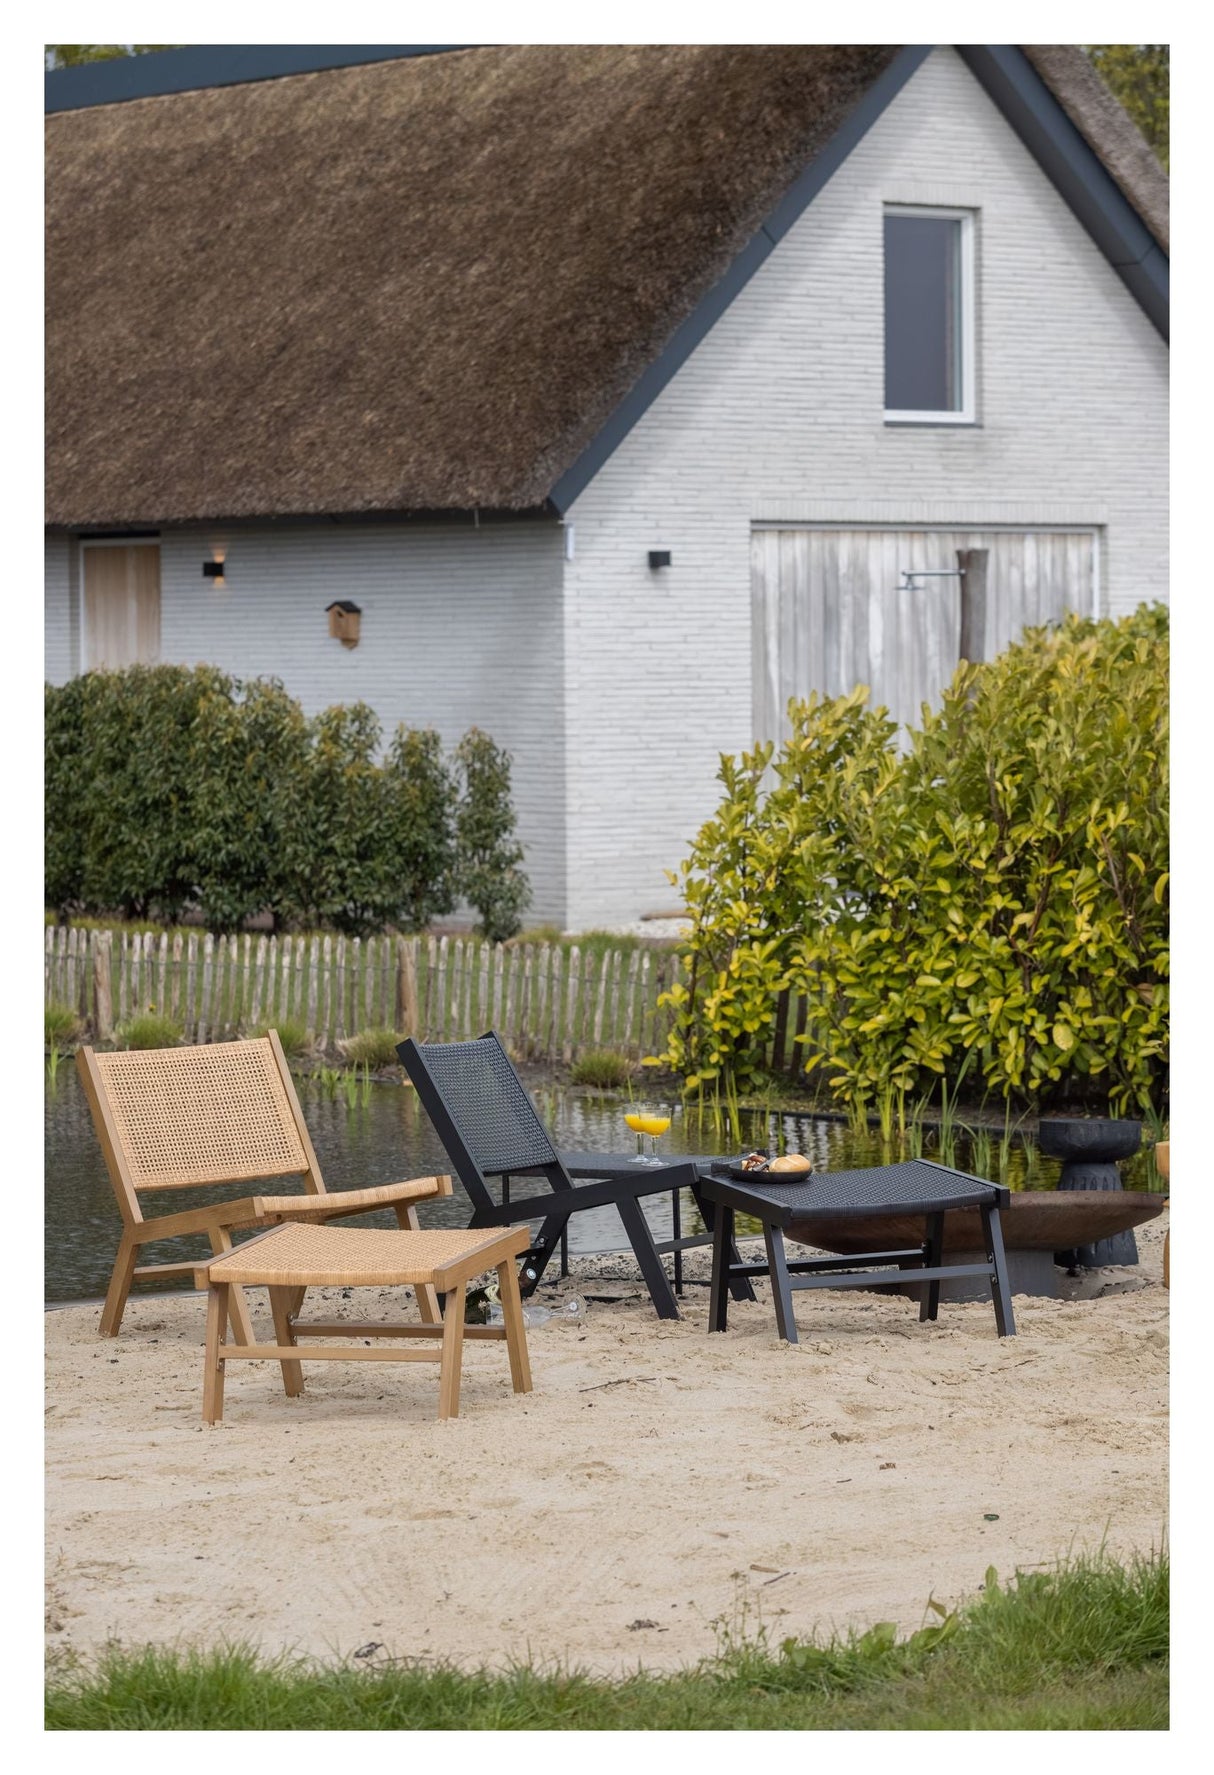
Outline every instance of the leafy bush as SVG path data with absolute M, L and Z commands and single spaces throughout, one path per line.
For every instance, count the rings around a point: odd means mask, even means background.
M 628 1057 L 619 1051 L 608 1049 L 592 1049 L 581 1055 L 571 1068 L 571 1081 L 576 1085 L 607 1089 L 616 1088 L 626 1083 L 631 1074 L 632 1068 Z
M 381 723 L 366 703 L 328 709 L 310 721 L 277 680 L 239 682 L 210 667 L 159 666 L 90 673 L 45 692 L 46 895 L 63 917 L 87 909 L 174 921 L 186 904 L 200 906 L 215 931 L 238 931 L 253 914 L 269 911 L 276 925 L 301 921 L 361 934 L 393 924 L 415 931 L 453 908 L 461 892 L 478 908 L 487 931 L 499 939 L 515 932 L 528 890 L 514 833 L 509 757 L 475 728 L 465 737 L 452 767 L 435 732 L 399 727 L 381 762 Z
M 473 727 L 460 741 L 454 756 L 463 781 L 456 822 L 459 890 L 480 916 L 480 931 L 492 942 L 506 941 L 521 929 L 522 914 L 530 900 L 529 882 L 519 867 L 524 854 L 514 837 L 515 817 L 510 794 L 510 758 L 488 735 Z
M 443 758 L 438 733 L 399 726 L 383 766 L 385 788 L 382 837 L 386 849 L 394 920 L 407 931 L 422 931 L 436 918 L 453 910 L 456 899 L 456 786 L 454 776 Z
M 367 1066 L 373 1070 L 380 1070 L 399 1065 L 396 1046 L 404 1037 L 387 1028 L 373 1028 L 362 1031 L 341 1044 L 343 1053 L 351 1066 Z
M 180 1043 L 183 1036 L 182 1025 L 168 1016 L 152 1012 L 133 1016 L 116 1031 L 117 1046 L 124 1049 L 147 1050 L 171 1047 Z
M 720 763 L 725 795 L 677 877 L 694 923 L 683 944 L 690 979 L 663 997 L 677 1014 L 665 1058 L 695 1087 L 708 1080 L 747 1085 L 761 1070 L 782 989 L 806 998 L 805 1069 L 825 1068 L 832 1089 L 852 1108 L 899 1099 L 957 1075 L 970 1055 L 969 1083 L 1037 1107 L 1068 1093 L 1146 1110 L 1166 1092 L 1167 979 L 1167 612 L 1145 607 L 1121 621 L 1070 618 L 1058 629 L 1034 629 L 992 663 L 960 667 L 937 713 L 928 712 L 902 752 L 886 712 L 866 710 L 867 691 L 790 705 L 793 734 L 776 759 L 769 745 Z
M 231 695 L 232 681 L 212 667 L 132 666 L 121 671 L 88 673 L 83 681 L 84 765 L 82 772 L 83 899 L 90 905 L 121 908 L 126 917 L 144 917 L 155 899 L 162 916 L 173 923 L 197 889 L 194 732 L 204 699 Z
M 195 895 L 206 908 L 208 924 L 214 931 L 238 931 L 248 917 L 267 909 L 277 922 L 291 915 L 301 902 L 301 887 L 307 880 L 307 862 L 298 855 L 307 830 L 306 803 L 309 733 L 301 708 L 276 680 L 255 680 L 245 685 L 215 684 L 201 701 L 192 737 L 191 805 Z
M 45 1005 L 44 1018 L 45 1048 L 50 1051 L 69 1046 L 78 1038 L 81 1032 L 80 1019 L 70 1007 L 56 1003 Z

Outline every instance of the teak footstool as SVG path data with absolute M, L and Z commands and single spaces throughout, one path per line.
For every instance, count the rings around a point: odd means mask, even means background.
M 514 1392 L 532 1390 L 516 1263 L 529 1244 L 529 1228 L 386 1230 L 290 1224 L 259 1234 L 218 1259 L 198 1265 L 195 1286 L 208 1289 L 203 1420 L 213 1424 L 222 1418 L 225 1363 L 239 1359 L 280 1361 L 286 1395 L 296 1396 L 303 1392 L 302 1360 L 434 1361 L 440 1364 L 438 1418 L 457 1417 L 464 1337 L 506 1341 Z M 297 1316 L 308 1286 L 395 1286 L 415 1287 L 422 1324 L 340 1321 L 299 1321 Z M 277 1342 L 271 1345 L 227 1342 L 230 1287 L 267 1287 Z M 497 1271 L 504 1326 L 464 1325 L 467 1280 L 491 1268 Z M 440 1349 L 299 1344 L 300 1337 L 441 1339 Z M 434 1293 L 445 1296 L 441 1319 Z

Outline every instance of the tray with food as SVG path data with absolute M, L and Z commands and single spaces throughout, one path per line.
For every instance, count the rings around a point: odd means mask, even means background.
M 813 1172 L 810 1160 L 804 1154 L 787 1154 L 775 1157 L 759 1152 L 753 1152 L 740 1159 L 722 1161 L 713 1167 L 717 1174 L 738 1181 L 754 1180 L 791 1182 L 803 1180 Z

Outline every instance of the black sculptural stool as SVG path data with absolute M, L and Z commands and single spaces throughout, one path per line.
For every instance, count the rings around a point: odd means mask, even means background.
M 1087 1118 L 1055 1118 L 1040 1121 L 1038 1143 L 1043 1154 L 1064 1161 L 1058 1186 L 1059 1191 L 1119 1191 L 1123 1188 L 1117 1162 L 1128 1158 L 1138 1151 L 1141 1139 L 1140 1121 Z M 1130 1230 L 1079 1248 L 1055 1253 L 1055 1262 L 1067 1268 L 1138 1264 L 1138 1252 L 1134 1232 Z

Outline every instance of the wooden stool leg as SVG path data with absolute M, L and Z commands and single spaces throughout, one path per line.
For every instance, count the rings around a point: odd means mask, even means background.
M 458 1416 L 464 1332 L 466 1281 L 460 1281 L 456 1287 L 446 1294 L 443 1318 L 443 1333 L 440 1368 L 439 1420 Z
M 288 1297 L 293 1291 L 286 1288 L 269 1287 L 269 1295 L 276 1340 L 279 1346 L 295 1346 L 297 1341 L 291 1323 L 288 1308 Z M 284 1389 L 288 1397 L 296 1397 L 304 1391 L 303 1371 L 300 1362 L 281 1359 L 281 1366 Z
M 532 1384 L 517 1269 L 514 1258 L 510 1258 L 496 1266 L 513 1389 L 517 1393 L 530 1392 Z
M 222 1420 L 225 1371 L 223 1354 L 230 1306 L 228 1285 L 213 1282 L 208 1290 L 204 1368 L 203 1422 L 213 1424 Z
M 227 1289 L 232 1328 L 235 1340 L 239 1344 L 250 1345 L 256 1342 L 244 1291 L 239 1285 L 229 1285 Z M 227 1228 L 210 1229 L 209 1237 L 212 1249 L 217 1255 L 233 1250 L 233 1242 Z
M 415 1284 L 414 1289 L 421 1318 L 424 1323 L 437 1325 L 443 1321 L 435 1289 L 429 1284 Z M 401 1229 L 416 1232 L 420 1230 L 416 1210 L 411 1204 L 399 1203 L 394 1206 L 398 1225 Z
M 114 1336 L 118 1334 L 131 1285 L 138 1252 L 138 1242 L 129 1231 L 124 1230 L 107 1292 L 99 1325 L 99 1336 Z

